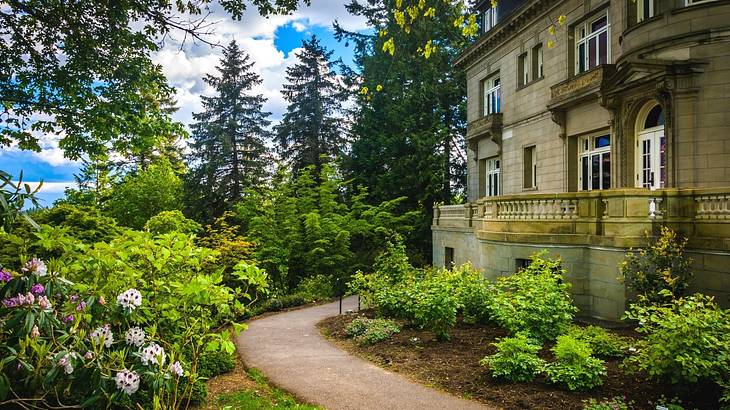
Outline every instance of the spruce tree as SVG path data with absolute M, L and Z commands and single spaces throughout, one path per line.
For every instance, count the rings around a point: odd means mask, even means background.
M 268 173 L 268 154 L 265 142 L 271 136 L 268 130 L 270 113 L 262 111 L 262 107 L 266 99 L 261 95 L 253 94 L 252 89 L 263 81 L 252 69 L 254 64 L 248 55 L 233 41 L 223 50 L 223 56 L 218 67 L 218 76 L 206 75 L 204 81 L 215 89 L 215 95 L 202 97 L 204 112 L 193 115 L 196 122 L 192 127 L 192 154 L 189 161 L 192 167 L 188 180 L 189 198 L 193 214 L 201 219 L 209 220 L 220 215 L 243 197 L 246 191 L 260 187 L 266 180 Z
M 312 36 L 309 40 L 305 40 L 302 45 L 302 50 L 298 55 L 299 63 L 287 69 L 286 83 L 283 87 L 283 96 L 289 103 L 281 123 L 276 127 L 276 138 L 279 154 L 290 166 L 296 176 L 303 168 L 311 165 L 315 166 L 315 175 L 318 175 L 323 163 L 340 156 L 345 149 L 346 137 L 346 129 L 342 115 L 342 102 L 346 99 L 346 95 L 334 69 L 336 62 L 331 61 L 332 52 L 322 46 L 316 36 Z

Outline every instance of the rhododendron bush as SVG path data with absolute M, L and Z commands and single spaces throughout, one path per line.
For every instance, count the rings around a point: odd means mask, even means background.
M 258 296 L 267 291 L 267 275 L 255 266 L 240 262 L 234 269 L 235 289 L 222 284 L 222 272 L 201 273 L 203 263 L 215 262 L 217 252 L 196 246 L 191 237 L 176 233 L 155 236 L 144 232 L 127 232 L 108 243 L 80 244 L 49 229 L 37 232 L 39 249 L 51 242 L 56 249 L 61 245 L 65 250 L 59 258 L 48 260 L 28 259 L 16 271 L 0 270 L 0 405 L 13 403 L 26 407 L 42 408 L 64 406 L 178 408 L 186 405 L 200 380 L 197 361 L 205 350 L 235 351 L 230 335 L 243 329 L 235 321 Z M 54 241 L 48 241 L 46 235 L 54 235 Z

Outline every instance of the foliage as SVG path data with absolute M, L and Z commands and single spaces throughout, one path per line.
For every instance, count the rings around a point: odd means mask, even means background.
M 584 405 L 583 410 L 629 410 L 632 403 L 626 403 L 623 397 L 618 397 L 618 396 L 610 399 L 606 399 L 599 401 L 593 398 L 584 401 Z
M 87 244 L 91 244 L 97 242 L 108 241 L 121 234 L 123 230 L 114 219 L 104 215 L 97 208 L 86 206 L 78 206 L 62 203 L 49 208 L 40 210 L 33 213 L 33 217 L 39 224 L 43 224 L 61 228 L 67 228 L 67 234 Z
M 165 159 L 151 165 L 146 169 L 126 175 L 122 182 L 115 186 L 107 205 L 109 215 L 113 217 L 122 225 L 135 229 L 142 229 L 149 219 L 163 211 L 181 209 L 181 200 L 182 182 L 170 163 Z
M 224 283 L 233 288 L 240 285 L 237 281 L 236 277 L 233 273 L 237 264 L 241 262 L 253 263 L 254 244 L 248 241 L 239 233 L 240 227 L 231 223 L 235 218 L 232 212 L 228 211 L 214 220 L 211 224 L 205 226 L 203 234 L 197 238 L 197 245 L 212 249 L 218 253 L 216 259 L 204 262 L 201 271 L 207 274 L 223 274 Z
M 646 336 L 636 341 L 636 354 L 627 358 L 626 363 L 629 369 L 645 372 L 651 378 L 664 380 L 674 383 L 696 383 L 703 380 L 710 380 L 725 386 L 729 383 L 727 370 L 730 366 L 730 311 L 719 308 L 711 297 L 697 294 L 689 297 L 682 297 L 660 306 L 635 306 L 627 316 L 632 319 L 638 320 L 640 325 L 638 330 Z M 726 397 L 730 399 L 730 389 L 726 388 Z
M 365 300 L 366 305 L 375 307 L 381 315 L 405 319 L 421 328 L 426 328 L 434 332 L 439 340 L 449 339 L 448 331 L 455 325 L 458 311 L 470 311 L 475 317 L 486 318 L 487 314 L 477 305 L 479 301 L 488 299 L 487 291 L 476 296 L 477 292 L 488 289 L 480 273 L 469 266 L 460 267 L 450 271 L 441 269 L 421 270 L 413 268 L 410 264 L 403 244 L 399 237 L 395 237 L 388 244 L 385 251 L 376 258 L 375 272 L 371 274 L 359 273 L 353 276 L 350 287 L 353 292 L 361 295 Z
M 262 194 L 248 196 L 237 208 L 237 213 L 250 241 L 257 243 L 254 257 L 271 275 L 274 286 L 284 292 L 297 285 L 302 278 L 311 277 L 319 274 L 336 278 L 346 278 L 359 266 L 372 266 L 372 256 L 383 246 L 382 237 L 389 232 L 403 232 L 409 230 L 412 214 L 396 215 L 397 200 L 375 206 L 365 205 L 362 201 L 364 195 L 357 195 L 347 202 L 342 196 L 342 192 L 352 188 L 339 177 L 338 169 L 332 164 L 323 164 L 320 174 L 310 167 L 300 171 L 297 178 L 285 170 L 279 171 L 272 182 L 272 186 Z
M 5 110 L 0 127 L 0 146 L 17 145 L 22 149 L 40 150 L 38 136 L 44 134 L 61 135 L 59 144 L 69 158 L 78 159 L 85 153 L 93 155 L 102 153 L 109 147 L 146 146 L 158 136 L 180 131 L 181 126 L 172 122 L 161 102 L 171 98 L 175 91 L 168 85 L 159 65 L 153 64 L 151 57 L 171 34 L 179 34 L 180 38 L 206 41 L 211 25 L 203 19 L 213 1 L 178 1 L 164 0 L 152 2 L 134 0 L 122 4 L 99 2 L 69 4 L 49 1 L 8 3 L 2 12 L 3 22 L 0 32 L 5 41 L 0 43 L 3 67 L 0 71 L 0 98 Z M 238 1 L 221 1 L 220 6 L 235 19 L 240 20 L 248 4 L 253 4 L 262 14 L 285 13 L 295 10 L 299 2 L 292 0 L 255 0 L 250 3 Z
M 292 293 L 301 295 L 310 302 L 327 300 L 335 296 L 336 296 L 335 280 L 332 276 L 318 275 L 310 277 L 306 277 L 301 280 Z
M 145 224 L 144 229 L 154 235 L 176 232 L 188 235 L 193 235 L 198 233 L 202 230 L 202 226 L 193 220 L 186 218 L 180 210 L 173 210 L 171 211 L 163 211 L 149 219 Z
M 498 342 L 491 344 L 497 348 L 497 353 L 490 356 L 485 357 L 480 363 L 489 367 L 492 376 L 496 378 L 501 378 L 512 381 L 527 382 L 531 381 L 541 372 L 544 365 L 544 361 L 538 357 L 537 353 L 541 350 L 542 346 L 533 342 L 525 334 L 519 334 L 515 336 L 503 338 Z
M 547 364 L 544 369 L 548 379 L 550 382 L 563 385 L 572 391 L 577 390 L 591 389 L 603 384 L 603 379 L 606 375 L 606 369 L 603 361 L 590 355 L 593 353 L 588 343 L 574 338 L 568 335 L 563 335 L 558 337 L 555 346 L 551 349 L 555 357 L 555 361 Z
M 286 69 L 286 82 L 283 86 L 282 95 L 289 104 L 280 124 L 275 127 L 277 149 L 279 154 L 290 166 L 295 175 L 309 166 L 313 166 L 315 176 L 321 172 L 323 164 L 339 158 L 345 149 L 345 131 L 344 120 L 339 115 L 342 110 L 342 103 L 347 99 L 331 60 L 333 52 L 326 49 L 314 35 L 308 40 L 304 40 L 297 56 L 298 63 Z
M 205 351 L 201 354 L 198 365 L 198 374 L 204 378 L 211 378 L 228 372 L 234 369 L 236 365 L 236 358 L 235 353 L 232 354 L 226 351 L 215 350 L 211 351 Z
M 532 263 L 527 267 L 510 276 L 498 278 L 493 297 L 492 311 L 493 319 L 514 334 L 524 332 L 539 340 L 553 340 L 559 335 L 565 332 L 572 321 L 573 315 L 577 310 L 572 304 L 572 300 L 568 292 L 570 284 L 563 281 L 565 270 L 561 268 L 561 259 L 548 259 L 543 252 L 532 256 Z
M 683 296 L 688 289 L 693 275 L 691 264 L 691 259 L 683 256 L 687 238 L 678 238 L 677 234 L 663 225 L 660 235 L 654 243 L 647 248 L 641 249 L 636 252 L 629 252 L 620 267 L 623 279 L 629 290 L 635 292 L 638 304 L 661 304 L 670 300 Z
M 370 345 L 379 343 L 389 338 L 394 334 L 400 332 L 400 329 L 394 321 L 385 319 L 371 319 L 360 317 L 355 319 L 346 327 L 345 331 L 348 336 L 355 338 L 356 342 L 361 345 Z
M 35 196 L 42 186 L 42 183 L 33 189 L 27 184 L 22 184 L 22 172 L 17 183 L 12 180 L 12 176 L 0 170 L 0 233 L 5 232 L 9 232 L 17 219 L 24 218 L 27 222 L 37 226 L 33 220 L 23 211 L 26 201 L 30 201 L 33 205 L 37 206 L 38 202 Z
M 474 268 L 468 263 L 459 266 L 453 267 L 451 276 L 455 282 L 453 284 L 460 307 L 464 322 L 486 324 L 492 320 L 492 314 L 491 310 L 493 295 L 495 291 L 493 285 L 483 277 L 482 273 Z
M 266 100 L 262 95 L 253 93 L 253 89 L 261 84 L 262 80 L 249 57 L 233 39 L 223 51 L 220 65 L 216 67 L 219 75 L 206 74 L 203 81 L 215 91 L 214 95 L 201 97 L 204 111 L 193 115 L 196 122 L 193 127 L 190 161 L 193 166 L 187 180 L 189 209 L 200 219 L 209 220 L 220 216 L 242 198 L 246 191 L 261 186 L 267 177 L 267 165 L 270 161 L 265 143 L 270 138 L 268 129 L 270 113 L 262 111 L 262 107 Z
M 591 325 L 585 327 L 573 326 L 567 334 L 576 339 L 588 343 L 595 355 L 601 357 L 621 357 L 626 354 L 630 343 L 629 338 L 620 336 L 610 331 L 598 326 Z
M 184 406 L 192 391 L 178 386 L 197 382 L 195 371 L 197 357 L 183 358 L 179 352 L 194 343 L 191 332 L 183 329 L 174 340 L 162 336 L 154 312 L 150 307 L 148 294 L 129 289 L 119 294 L 116 302 L 107 302 L 101 294 L 87 291 L 86 286 L 68 281 L 56 272 L 57 265 L 34 259 L 25 263 L 22 273 L 3 272 L 0 295 L 3 300 L 0 310 L 0 348 L 3 358 L 0 362 L 0 406 L 14 401 L 42 407 L 76 403 L 82 406 L 108 407 L 134 407 L 134 402 L 171 408 Z
M 414 230 L 405 237 L 414 266 L 422 266 L 431 263 L 431 226 L 433 206 L 438 202 L 449 203 L 454 196 L 464 192 L 466 181 L 466 157 L 464 137 L 466 129 L 466 83 L 463 70 L 456 69 L 454 62 L 465 46 L 459 28 L 447 19 L 431 19 L 425 24 L 414 25 L 410 33 L 403 33 L 392 10 L 408 5 L 408 1 L 369 0 L 349 2 L 346 7 L 350 13 L 366 20 L 372 35 L 348 31 L 335 22 L 336 36 L 355 45 L 356 69 L 344 71 L 348 87 L 362 90 L 356 95 L 351 132 L 352 144 L 343 161 L 343 172 L 357 184 L 368 188 L 371 195 L 368 202 L 375 204 L 401 197 L 408 198 L 400 203 L 399 212 L 418 212 Z M 425 59 L 415 50 L 426 45 L 427 39 L 440 51 Z M 455 12 L 458 7 L 453 3 L 438 2 L 434 6 L 440 14 Z M 392 54 L 383 49 L 390 37 L 395 48 L 412 51 Z M 418 8 L 419 18 L 425 11 Z

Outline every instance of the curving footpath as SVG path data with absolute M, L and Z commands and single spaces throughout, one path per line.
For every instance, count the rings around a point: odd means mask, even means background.
M 247 367 L 254 367 L 262 371 L 272 383 L 290 392 L 304 401 L 322 406 L 328 409 L 396 409 L 400 410 L 487 409 L 484 405 L 463 399 L 420 385 L 351 355 L 329 343 L 319 332 L 315 325 L 321 320 L 338 314 L 338 302 L 283 313 L 250 321 L 248 330 L 237 337 L 238 351 Z M 357 298 L 351 297 L 343 301 L 343 311 L 356 308 Z

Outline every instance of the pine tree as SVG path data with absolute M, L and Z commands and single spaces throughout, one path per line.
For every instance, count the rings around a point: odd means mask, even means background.
M 189 198 L 192 213 L 201 219 L 208 220 L 220 215 L 243 197 L 246 191 L 259 187 L 265 182 L 268 175 L 268 155 L 265 141 L 270 138 L 268 113 L 261 110 L 266 99 L 261 95 L 252 94 L 252 89 L 263 81 L 252 69 L 254 64 L 248 55 L 239 48 L 234 40 L 225 49 L 218 70 L 219 76 L 207 75 L 203 80 L 215 89 L 217 95 L 201 97 L 205 111 L 194 115 L 192 154 L 190 160 L 192 167 L 188 180 Z
M 323 164 L 334 158 L 339 158 L 344 151 L 346 140 L 346 129 L 343 117 L 339 115 L 342 111 L 342 103 L 347 97 L 334 69 L 336 62 L 331 61 L 332 52 L 323 47 L 314 35 L 309 40 L 305 40 L 302 45 L 303 49 L 298 55 L 299 63 L 287 69 L 286 83 L 283 87 L 283 94 L 289 105 L 281 123 L 276 128 L 276 140 L 280 156 L 289 164 L 296 176 L 303 168 L 311 165 L 315 166 L 315 175 L 319 174 Z
M 460 29 L 448 21 L 435 19 L 427 24 L 414 25 L 409 33 L 401 30 L 393 14 L 384 12 L 398 7 L 395 0 L 352 1 L 347 7 L 351 13 L 365 17 L 372 28 L 373 35 L 347 32 L 336 25 L 336 34 L 340 39 L 355 42 L 357 68 L 348 74 L 348 82 L 361 89 L 353 111 L 352 142 L 344 166 L 348 177 L 354 179 L 355 184 L 369 187 L 371 202 L 378 203 L 400 197 L 408 198 L 401 205 L 403 211 L 420 211 L 421 215 L 411 236 L 407 240 L 411 251 L 418 251 L 416 262 L 430 263 L 432 209 L 435 202 L 447 203 L 464 191 L 466 167 L 464 140 L 465 127 L 465 80 L 462 73 L 454 68 L 453 62 L 464 46 Z M 391 33 L 399 50 L 392 55 L 383 48 Z M 453 5 L 439 4 L 438 15 L 449 15 L 455 11 L 445 9 Z M 423 51 L 415 52 L 429 41 L 436 51 L 431 50 L 427 58 Z

